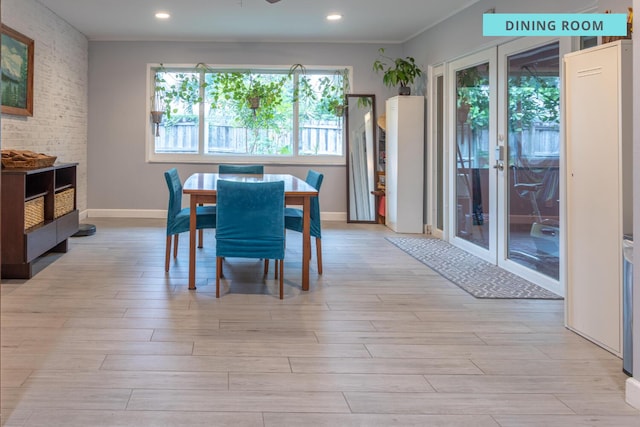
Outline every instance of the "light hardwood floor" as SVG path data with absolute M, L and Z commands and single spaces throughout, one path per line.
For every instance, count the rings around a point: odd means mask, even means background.
M 179 254 L 167 275 L 164 271 L 164 226 L 161 220 L 90 219 L 99 229 L 95 236 L 72 239 L 70 253 L 43 259 L 50 264 L 29 281 L 5 280 L 1 286 L 1 402 L 3 426 L 89 427 L 100 426 L 474 426 L 640 426 L 640 413 L 624 403 L 624 376 L 619 359 L 563 328 L 563 301 L 477 300 L 384 240 L 393 233 L 378 225 L 325 224 L 323 246 L 324 276 L 317 275 L 313 258 L 310 292 L 300 291 L 300 234 L 288 232 L 284 301 L 279 301 L 273 273 L 263 285 L 261 262 L 250 260 L 228 260 L 222 298 L 215 300 L 215 245 L 213 231 L 205 232 L 205 248 L 198 251 L 197 291 L 187 290 L 187 235 L 183 234 Z

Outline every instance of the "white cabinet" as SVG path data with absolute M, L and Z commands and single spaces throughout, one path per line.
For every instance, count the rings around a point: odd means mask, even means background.
M 617 355 L 622 353 L 622 242 L 623 234 L 632 232 L 632 120 L 632 47 L 630 41 L 619 41 L 564 55 L 564 85 L 566 148 L 567 158 L 566 165 L 566 272 L 567 282 L 566 321 L 569 328 Z
M 386 223 L 388 227 L 397 232 L 404 233 L 423 233 L 423 179 L 424 125 L 424 96 L 397 96 L 386 100 L 386 187 L 385 191 L 386 209 Z

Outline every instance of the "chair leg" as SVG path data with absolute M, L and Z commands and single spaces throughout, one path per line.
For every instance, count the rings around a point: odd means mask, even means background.
M 171 248 L 172 236 L 168 235 L 166 239 L 166 246 L 165 265 L 165 272 L 169 272 L 169 265 Z
M 281 301 L 283 298 L 283 270 L 284 260 L 279 260 L 280 276 L 279 284 L 280 296 Z M 276 263 L 278 262 L 277 260 Z
M 278 279 L 278 264 L 280 261 L 276 259 L 275 261 L 274 274 L 274 280 L 277 279 Z
M 173 255 L 174 259 L 177 258 L 178 251 L 179 235 L 180 234 L 175 234 L 174 237 L 174 242 Z
M 323 271 L 322 270 L 322 256 L 321 241 L 320 237 L 315 239 L 316 243 L 317 260 L 317 264 L 318 274 L 322 276 Z
M 216 257 L 216 298 L 220 298 L 220 281 L 222 266 L 222 258 L 220 257 Z
M 201 230 L 198 230 L 198 234 L 199 242 L 197 247 L 199 248 L 203 248 L 203 229 L 199 229 Z M 202 203 L 200 203 L 199 206 L 204 206 L 204 204 Z
M 269 265 L 269 259 L 264 259 L 264 276 L 266 276 L 268 275 Z

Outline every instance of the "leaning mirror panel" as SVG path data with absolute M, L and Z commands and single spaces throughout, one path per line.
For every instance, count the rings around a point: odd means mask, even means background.
M 348 209 L 347 222 L 376 222 L 375 196 L 371 192 L 375 190 L 376 152 L 375 95 L 353 95 L 347 95 L 346 121 L 347 149 L 347 203 Z

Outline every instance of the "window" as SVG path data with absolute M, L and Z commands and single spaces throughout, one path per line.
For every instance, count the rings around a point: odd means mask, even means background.
M 349 70 L 345 68 L 302 69 L 298 67 L 275 69 L 253 69 L 249 71 L 220 67 L 213 68 L 200 64 L 195 67 L 167 66 L 149 66 L 150 89 L 152 93 L 150 111 L 162 111 L 162 115 L 152 114 L 148 117 L 162 117 L 158 124 L 150 120 L 147 156 L 149 161 L 223 162 L 234 161 L 258 161 L 265 163 L 345 164 L 343 129 L 344 94 L 348 91 Z

